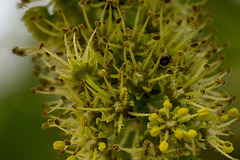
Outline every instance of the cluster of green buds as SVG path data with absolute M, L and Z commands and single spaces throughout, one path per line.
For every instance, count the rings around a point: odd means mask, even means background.
M 214 35 L 215 29 L 207 34 L 203 32 L 206 26 L 211 22 L 203 8 L 204 0 L 67 0 L 50 0 L 49 4 L 29 8 L 25 13 L 23 20 L 35 39 L 40 42 L 38 46 L 20 47 L 13 48 L 14 53 L 21 56 L 30 55 L 36 64 L 34 74 L 40 79 L 41 85 L 32 89 L 32 92 L 55 96 L 54 100 L 44 103 L 43 117 L 49 119 L 41 125 L 44 130 L 55 126 L 65 133 L 65 138 L 53 143 L 53 149 L 70 155 L 67 160 L 85 159 L 90 160 L 117 160 L 130 159 L 137 160 L 178 159 L 197 159 L 201 149 L 211 146 L 231 160 L 236 159 L 229 155 L 234 149 L 232 143 L 222 137 L 233 137 L 228 128 L 231 124 L 239 119 L 239 110 L 230 106 L 235 97 L 216 89 L 226 83 L 222 78 L 230 71 L 220 66 L 225 61 L 224 56 L 214 56 L 227 46 L 227 43 L 218 47 Z M 19 7 L 28 6 L 31 0 L 23 0 Z

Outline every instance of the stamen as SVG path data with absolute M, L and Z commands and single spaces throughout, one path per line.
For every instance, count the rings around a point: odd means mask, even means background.
M 196 36 L 196 35 L 201 29 L 205 27 L 206 24 L 202 24 L 199 28 L 198 26 L 198 29 L 194 29 L 192 28 L 190 32 L 188 34 L 184 40 L 180 41 L 180 43 L 174 48 L 174 52 L 175 51 L 179 50 L 180 47 L 191 39 L 195 36 Z
M 181 31 L 179 31 L 174 37 L 176 38 L 172 38 L 171 41 L 168 42 L 166 46 L 166 48 L 171 48 L 172 44 L 179 39 L 182 39 L 179 37 L 182 37 L 186 31 L 187 28 L 183 27 L 185 28 L 181 29 Z M 161 32 L 160 31 L 160 33 L 161 33 Z
M 216 112 L 216 110 L 208 108 L 204 106 L 198 104 L 194 102 L 190 102 L 189 104 L 201 109 L 205 108 L 209 110 L 209 111 Z
M 89 63 L 89 56 L 90 52 L 89 54 L 90 50 L 89 52 L 90 45 L 95 34 L 98 28 L 97 26 L 96 28 L 92 34 L 89 40 L 84 53 L 83 58 L 82 56 L 83 62 L 88 63 Z
M 129 50 L 131 58 L 134 68 L 136 67 L 136 62 L 134 54 L 131 47 L 127 50 Z
M 80 138 L 84 138 L 82 136 L 71 131 L 67 130 L 64 128 L 60 126 L 55 124 L 54 126 L 60 129 L 66 133 L 69 134 L 73 135 Z
M 191 115 L 187 115 L 182 117 L 177 120 L 179 123 L 183 123 L 188 121 L 193 118 L 198 116 L 197 112 L 196 114 Z
M 98 85 L 93 82 L 90 78 L 91 77 L 86 76 L 85 79 L 88 85 L 89 85 L 95 90 L 102 95 L 108 99 L 107 101 L 109 101 L 109 100 L 111 96 L 112 95 L 110 95 L 99 87 Z M 89 88 L 91 87 L 86 86 Z
M 72 95 L 77 101 L 78 102 L 83 105 L 84 103 L 80 98 L 75 92 L 76 91 L 72 91 L 74 90 L 68 85 L 66 85 L 68 89 Z
M 137 39 L 137 43 L 140 41 L 143 34 L 146 28 L 150 18 L 150 16 L 148 16 L 143 26 L 142 27 L 142 28 L 139 34 Z
M 195 97 L 189 100 L 190 99 L 184 99 L 178 101 L 182 103 L 187 103 L 194 102 L 201 97 L 201 94 L 200 94 Z
M 103 29 L 104 23 L 103 24 L 104 20 L 104 17 L 108 3 L 105 2 L 105 5 L 102 12 L 101 16 L 100 21 L 102 25 L 100 27 L 100 31 L 103 32 L 104 27 Z
M 142 5 L 139 5 L 138 9 L 135 20 L 134 27 L 133 25 L 133 30 L 132 39 L 134 39 L 135 34 L 136 34 L 138 22 L 139 20 L 140 12 Z
M 225 97 L 216 97 L 205 94 L 202 96 L 202 97 L 214 100 L 219 101 L 226 101 L 231 100 L 231 97 L 223 98 Z
M 134 153 L 142 153 L 147 149 L 143 148 L 127 148 L 119 147 L 120 150 L 133 154 Z
M 123 92 L 124 94 L 123 87 L 124 87 L 123 84 L 123 71 L 121 71 L 121 76 L 120 89 L 120 100 L 124 99 L 123 98 Z
M 126 47 L 124 47 L 123 55 L 125 64 L 126 64 L 126 69 L 128 66 L 127 58 L 126 55 Z
M 81 53 L 80 56 L 84 55 L 83 54 L 83 50 L 79 42 L 80 41 L 77 41 L 77 45 L 79 50 L 80 50 Z
M 51 26 L 56 29 L 56 30 L 61 31 L 61 27 L 58 26 L 47 19 L 45 18 L 43 18 L 44 21 Z
M 119 24 L 117 24 L 117 25 L 113 31 L 109 38 L 109 41 L 113 41 L 112 40 L 116 34 L 120 29 Z
M 223 133 L 216 133 L 216 135 L 220 136 L 224 136 L 229 137 L 229 134 Z
M 86 98 L 88 102 L 91 102 L 91 100 L 87 89 L 86 86 L 84 86 Z
M 111 85 L 108 81 L 105 75 L 104 77 L 103 77 L 105 82 L 107 85 L 109 90 L 112 94 L 115 99 L 116 99 L 116 95 Z
M 151 114 L 145 113 L 138 113 L 132 112 L 128 112 L 129 115 L 140 117 L 147 117 L 151 116 Z
M 222 151 L 223 150 L 219 148 L 218 143 L 217 143 L 213 140 L 208 140 L 209 143 L 217 150 L 222 154 L 228 158 L 232 160 L 237 160 L 226 153 Z
M 107 108 L 82 108 L 78 107 L 77 109 L 81 110 L 90 111 L 103 112 L 107 112 L 112 110 L 115 108 L 109 108 L 111 107 Z
M 185 84 L 184 83 L 183 89 L 185 89 L 197 79 L 198 79 L 199 76 L 202 72 L 204 68 L 205 63 L 206 65 L 207 60 L 203 60 L 200 64 L 198 68 L 196 69 L 197 71 L 196 72 L 189 81 Z
M 208 86 L 213 83 L 214 83 L 216 79 L 221 79 L 228 73 L 226 72 L 222 73 L 221 73 L 214 75 L 216 76 L 212 76 L 208 78 L 202 78 L 204 79 L 200 80 L 200 83 L 202 83 L 201 87 Z
M 75 109 L 74 108 L 64 107 L 56 107 L 56 109 L 54 107 L 54 111 L 55 110 L 57 109 L 60 110 L 71 111 L 75 111 Z M 49 113 L 49 112 L 48 111 L 48 113 Z M 65 123 L 66 123 L 66 122 L 65 121 Z
M 93 31 L 92 27 L 91 26 L 88 18 L 86 12 L 84 5 L 80 5 L 82 6 L 82 9 L 85 21 L 87 25 L 89 30 L 92 31 Z
M 118 6 L 117 9 L 119 15 L 122 20 L 121 22 L 123 31 L 125 35 L 125 30 L 126 26 L 125 28 L 125 23 L 123 19 L 124 19 L 122 16 L 121 12 Z
M 112 43 L 108 43 L 109 46 L 115 48 L 122 49 L 123 47 L 121 45 Z
M 102 121 L 106 121 L 107 123 L 111 121 L 116 115 L 116 113 L 113 113 L 113 114 L 105 118 L 99 119 Z
M 61 37 L 61 34 L 51 31 L 41 26 L 38 22 L 34 21 L 33 22 L 39 30 L 40 30 L 44 33 L 45 33 L 51 36 L 57 37 Z
M 194 48 L 184 53 L 184 56 L 189 56 L 187 55 L 191 54 L 197 50 L 199 48 Z M 195 56 L 197 53 L 196 51 Z
M 78 44 L 76 43 L 76 32 L 75 31 L 73 36 L 73 43 L 74 43 L 74 51 L 78 61 L 80 61 L 80 54 L 78 52 L 77 46 L 79 46 L 81 52 L 81 47 L 79 43 Z M 79 44 L 79 45 L 78 45 Z
M 154 53 L 155 50 L 158 42 L 156 41 L 154 44 L 154 45 L 150 53 L 149 52 L 149 57 L 148 55 L 147 59 L 144 64 L 142 68 L 142 70 L 145 70 L 148 64 L 149 63 L 153 53 Z
M 68 68 L 70 68 L 69 64 L 65 61 L 54 54 L 46 49 L 47 48 L 42 47 L 42 49 L 54 58 L 58 61 L 60 62 Z
M 48 63 L 44 57 L 42 57 L 42 60 L 45 65 L 50 69 L 53 67 Z M 56 68 L 55 67 L 55 72 L 59 74 L 66 74 L 60 71 Z
M 93 155 L 93 159 L 91 160 L 96 160 L 97 156 L 97 147 L 95 147 L 94 150 Z
M 88 38 L 86 35 L 84 30 L 80 27 L 80 30 L 83 37 L 86 42 L 88 42 L 89 39 Z
M 217 88 L 223 84 L 219 84 L 215 83 L 209 87 L 204 89 L 206 92 L 209 92 L 214 89 Z
M 103 6 L 103 5 L 108 3 L 105 2 L 99 2 L 95 4 L 91 3 L 90 6 L 95 8 L 99 8 Z M 102 21 L 101 20 L 101 22 L 102 22 Z
M 170 76 L 170 74 L 166 74 L 159 77 L 148 80 L 154 82 L 165 78 Z
M 108 22 L 107 31 L 107 35 L 108 35 L 111 29 L 112 25 L 112 5 L 109 5 L 109 15 Z
M 69 48 L 69 46 L 67 42 L 67 34 L 64 34 L 64 38 L 65 46 L 67 50 L 67 57 L 70 64 L 71 64 L 71 59 L 73 59 L 72 53 L 71 52 Z
M 69 23 L 65 15 L 61 9 L 59 7 L 58 12 L 63 18 L 65 25 L 65 26 L 69 26 Z
M 121 113 L 119 117 L 119 119 L 118 124 L 119 122 L 118 127 L 118 133 L 120 134 L 121 129 L 123 121 L 123 113 Z
M 169 132 L 168 128 L 165 132 L 164 141 L 167 141 Z
M 97 97 L 96 97 L 93 102 L 93 108 L 97 108 L 98 102 L 99 104 L 99 99 L 101 98 Z
M 106 44 L 106 46 L 104 50 L 103 64 L 103 66 L 106 70 L 107 68 L 107 62 L 106 58 L 107 60 L 108 50 L 108 44 Z
M 58 81 L 53 78 L 40 74 L 37 76 L 42 79 L 46 80 L 53 83 L 58 83 Z
M 233 123 L 239 119 L 235 118 L 233 119 L 218 126 L 217 127 L 218 130 L 229 126 Z
M 63 101 L 61 101 L 54 107 L 52 107 L 50 111 L 47 112 L 50 113 L 58 109 L 59 107 L 60 109 L 60 107 L 63 103 Z
M 196 153 L 196 147 L 194 139 L 191 139 L 192 151 L 192 153 L 195 157 Z
M 161 7 L 160 10 L 160 20 L 159 31 L 162 37 L 163 27 L 163 8 L 165 7 Z
M 35 93 L 37 93 L 49 95 L 64 95 L 65 93 L 65 91 L 57 91 L 59 92 L 55 91 L 53 92 L 45 91 L 35 90 Z
M 128 93 L 127 91 L 124 96 L 123 105 L 123 106 L 127 106 Z

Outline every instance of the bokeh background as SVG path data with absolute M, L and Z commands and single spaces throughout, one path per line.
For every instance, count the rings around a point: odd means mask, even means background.
M 1 0 L 0 11 L 0 160 L 62 160 L 64 158 L 56 153 L 52 148 L 52 143 L 59 138 L 59 133 L 57 129 L 50 129 L 46 131 L 41 130 L 41 123 L 46 121 L 41 116 L 42 109 L 41 106 L 42 102 L 47 100 L 48 97 L 31 93 L 29 88 L 36 86 L 39 81 L 32 75 L 32 65 L 29 57 L 20 58 L 11 53 L 11 49 L 15 46 L 24 46 L 36 43 L 35 41 L 27 31 L 20 19 L 25 11 L 16 8 L 16 4 L 19 0 Z M 214 21 L 211 27 L 216 27 L 218 31 L 217 35 L 219 43 L 228 42 L 231 46 L 223 51 L 226 55 L 227 59 L 225 66 L 232 69 L 231 73 L 224 79 L 228 82 L 222 89 L 227 90 L 229 93 L 239 95 L 233 104 L 234 107 L 238 107 L 240 109 L 240 77 L 240 0 L 209 0 L 205 7 L 210 8 L 210 15 L 214 20 Z M 230 140 L 234 142 L 235 150 L 231 155 L 236 158 L 240 158 L 240 121 L 231 126 L 235 136 Z M 226 160 L 226 158 L 209 147 L 207 151 L 202 151 L 202 158 L 205 160 Z

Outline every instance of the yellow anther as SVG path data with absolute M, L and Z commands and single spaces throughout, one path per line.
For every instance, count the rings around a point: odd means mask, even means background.
M 164 141 L 160 143 L 159 147 L 160 151 L 164 153 L 168 150 L 169 144 L 165 141 Z
M 160 132 L 160 127 L 153 127 L 150 131 L 151 136 L 154 137 L 158 136 L 159 135 L 161 131 Z
M 72 155 L 70 156 L 65 160 L 76 160 L 76 157 L 74 155 Z
M 239 114 L 239 112 L 237 108 L 232 108 L 227 112 L 230 117 L 237 117 Z
M 98 148 L 98 150 L 102 152 L 103 151 L 104 151 L 107 146 L 106 147 L 106 143 L 102 142 L 101 142 L 97 145 L 99 145 Z
M 154 122 L 157 121 L 158 117 L 159 118 L 158 114 L 154 113 L 153 113 L 148 117 L 150 118 L 148 118 L 150 122 Z
M 197 136 L 197 132 L 194 130 L 190 130 L 187 132 L 187 136 L 190 138 L 195 138 Z
M 189 110 L 188 108 L 181 108 L 177 111 L 177 115 L 182 116 L 184 116 L 188 114 Z
M 197 112 L 200 117 L 203 117 L 208 115 L 209 114 L 209 110 L 206 108 L 201 108 L 203 109 L 199 109 Z
M 178 140 L 182 139 L 183 135 L 183 131 L 181 130 L 177 130 L 174 132 L 174 136 L 178 139 L 180 139 Z
M 227 142 L 224 143 L 222 147 L 222 150 L 226 153 L 231 153 L 234 149 L 232 145 L 232 143 L 231 143 L 227 141 Z
M 165 100 L 163 104 L 164 108 L 168 109 L 168 110 L 172 108 L 172 104 L 169 100 Z
M 229 116 L 228 118 L 228 114 L 225 114 L 221 116 L 220 115 L 219 120 L 220 122 L 224 122 L 228 120 Z
M 55 141 L 53 144 L 53 149 L 56 150 L 63 150 L 65 146 L 65 145 L 64 141 Z

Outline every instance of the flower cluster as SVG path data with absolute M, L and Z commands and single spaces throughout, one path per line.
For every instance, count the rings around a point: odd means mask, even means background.
M 202 0 L 195 1 L 183 0 L 99 0 L 52 0 L 45 6 L 39 6 L 28 9 L 23 18 L 27 28 L 40 43 L 38 46 L 14 48 L 13 52 L 19 56 L 31 55 L 36 65 L 33 73 L 40 79 L 41 85 L 32 89 L 32 92 L 55 96 L 55 100 L 42 104 L 45 108 L 42 115 L 49 120 L 42 124 L 42 128 L 56 127 L 63 131 L 66 136 L 65 140 L 60 140 L 53 143 L 53 149 L 62 152 L 71 154 L 66 160 L 88 159 L 97 160 L 118 160 L 130 158 L 136 160 L 165 159 L 197 159 L 200 149 L 205 149 L 209 144 L 230 159 L 235 160 L 229 155 L 234 149 L 232 143 L 221 138 L 234 135 L 229 131 L 228 126 L 239 119 L 239 111 L 235 108 L 227 109 L 235 97 L 216 89 L 226 83 L 222 79 L 230 70 L 221 68 L 225 56 L 214 56 L 228 45 L 224 44 L 218 47 L 213 30 L 208 34 L 201 33 L 211 21 L 207 18 L 202 6 L 206 2 Z M 27 5 L 30 1 L 22 1 L 21 6 Z

